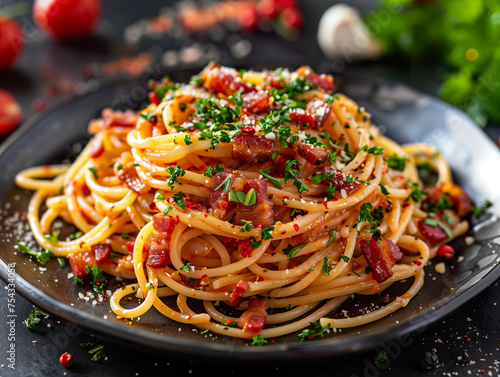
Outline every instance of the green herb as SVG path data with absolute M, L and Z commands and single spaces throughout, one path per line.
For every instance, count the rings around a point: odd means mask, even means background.
M 270 170 L 268 169 L 264 169 L 266 170 L 261 170 L 259 173 L 264 177 L 266 178 L 274 185 L 278 188 L 282 190 L 283 186 L 279 180 L 275 178 L 270 176 Z
M 382 194 L 387 196 L 387 195 L 391 194 L 390 193 L 385 186 L 379 183 L 379 186 L 381 189 Z
M 27 328 L 30 329 L 36 329 L 36 325 L 42 320 L 39 317 L 46 315 L 37 308 L 35 307 L 33 312 L 29 314 L 28 318 L 24 322 Z
M 221 173 L 224 171 L 224 167 L 221 165 L 217 165 L 213 167 L 212 166 L 208 166 L 204 172 L 202 173 L 203 175 L 208 177 L 212 177 L 214 173 L 216 174 Z
M 407 186 L 413 189 L 410 193 L 408 197 L 403 201 L 405 202 L 410 200 L 410 199 L 414 201 L 415 203 L 419 203 L 422 198 L 423 194 L 427 195 L 429 191 L 420 191 L 418 188 L 418 183 L 411 183 L 407 184 Z
M 56 231 L 54 231 L 50 234 L 46 234 L 45 233 L 44 238 L 50 241 L 51 242 L 58 242 L 58 236 Z
M 83 284 L 83 280 L 82 279 L 78 277 L 74 277 L 74 279 L 75 283 L 79 284 Z
M 192 144 L 191 137 L 189 134 L 186 134 L 184 138 L 184 141 L 185 145 L 190 145 Z
M 368 203 L 363 203 L 360 208 L 360 212 L 357 219 L 358 223 L 360 223 L 364 221 L 372 222 L 373 218 L 370 212 L 373 208 L 372 204 L 367 202 Z
M 351 259 L 347 256 L 343 254 L 342 253 L 341 257 L 344 262 L 348 263 L 350 260 Z
M 104 292 L 104 288 L 102 283 L 106 281 L 103 270 L 98 268 L 97 264 L 95 262 L 92 267 L 91 269 L 87 264 L 85 267 L 86 272 L 87 270 L 87 274 L 91 274 L 92 275 L 92 279 L 91 283 L 93 287 L 96 292 L 102 293 Z
M 48 250 L 42 251 L 37 251 L 29 248 L 20 243 L 17 243 L 18 248 L 23 252 L 36 258 L 42 265 L 46 265 L 49 260 L 54 254 Z
M 367 144 L 366 146 L 365 144 L 363 147 L 359 149 L 358 153 L 363 151 L 367 151 L 368 153 L 376 155 L 379 155 L 383 154 L 384 150 L 382 147 L 378 147 L 376 146 L 368 148 Z
M 254 227 L 251 221 L 242 220 L 240 221 L 244 224 L 241 228 L 240 232 L 249 232 Z
M 261 230 L 261 240 L 266 240 L 271 239 L 273 238 L 272 233 L 274 229 L 274 226 L 270 225 L 272 226 L 262 227 Z
M 311 179 L 314 184 L 318 184 L 322 182 L 325 179 L 329 178 L 333 178 L 336 174 L 336 172 L 326 173 L 319 173 L 312 177 L 312 179 Z
M 183 210 L 187 209 L 186 208 L 186 204 L 184 200 L 184 194 L 181 192 L 179 192 L 175 194 L 174 193 L 173 197 L 177 206 Z
M 167 185 L 172 189 L 174 189 L 174 185 L 175 183 L 179 183 L 178 181 L 178 177 L 181 177 L 185 175 L 185 170 L 183 169 L 178 165 L 176 165 L 175 168 L 171 166 L 169 166 L 165 169 L 169 174 L 169 176 L 166 181 Z
M 176 208 L 173 208 L 175 207 L 169 205 L 164 211 L 164 215 L 166 215 L 171 211 Z
M 200 75 L 196 75 L 192 76 L 190 80 L 190 84 L 195 85 L 202 85 L 203 83 L 203 79 L 201 77 L 201 73 Z
M 255 242 L 251 242 L 250 241 L 249 246 L 254 250 L 261 246 L 262 242 L 262 240 Z
M 365 274 L 369 274 L 372 270 L 373 269 L 369 266 L 366 266 L 365 269 Z
M 331 228 L 329 232 L 330 232 L 329 240 L 328 241 L 327 246 L 331 245 L 335 240 L 336 238 L 337 231 L 337 227 L 335 226 Z
M 268 341 L 264 339 L 261 335 L 257 335 L 252 338 L 252 343 L 250 343 L 254 346 L 260 346 L 264 345 L 268 343 Z
M 299 193 L 300 194 L 305 191 L 309 191 L 310 189 L 305 183 L 297 179 L 294 180 L 294 184 L 297 188 Z
M 186 263 L 184 265 L 180 267 L 180 271 L 182 271 L 186 273 L 189 273 L 191 269 L 192 263 L 191 263 L 188 261 L 186 261 Z
M 326 195 L 327 193 L 327 199 L 330 200 L 334 199 L 335 197 L 335 192 L 336 188 L 331 182 L 329 186 L 324 192 Z
M 94 348 L 88 351 L 88 353 L 93 355 L 93 358 L 92 356 L 91 361 L 98 361 L 106 358 L 106 354 L 104 350 L 104 345 L 99 345 Z
M 435 227 L 437 226 L 443 229 L 445 232 L 448 238 L 453 238 L 453 235 L 451 231 L 447 226 L 440 222 L 435 219 L 427 218 L 426 220 L 425 218 L 424 224 Z
M 129 237 L 130 237 L 128 233 L 122 233 L 121 236 L 123 239 L 129 239 Z
M 90 170 L 95 180 L 99 179 L 98 178 L 98 176 L 97 169 L 93 167 L 89 167 L 88 170 L 89 168 L 89 172 Z
M 229 191 L 229 189 L 231 181 L 231 177 L 227 177 L 218 187 L 216 187 L 214 191 L 216 191 L 223 187 L 223 192 L 225 193 Z
M 293 308 L 291 304 L 290 304 L 284 309 L 288 311 L 293 309 Z
M 329 266 L 329 257 L 327 256 L 325 256 L 323 260 L 322 272 L 324 274 L 322 275 L 329 276 L 330 271 L 333 269 L 333 268 Z
M 437 202 L 430 202 L 428 203 L 427 212 L 434 213 L 436 213 L 442 210 L 452 208 L 452 204 L 450 200 L 446 197 L 444 196 L 440 196 L 442 197 L 439 197 Z
M 285 164 L 285 172 L 284 179 L 285 183 L 286 183 L 288 179 L 294 179 L 298 177 L 299 171 L 296 167 L 297 165 L 301 165 L 298 161 L 294 160 L 287 160 Z
M 407 157 L 399 157 L 394 153 L 393 155 L 389 157 L 386 161 L 388 165 L 391 169 L 399 171 L 403 171 L 405 168 Z
M 376 358 L 379 362 L 384 363 L 387 359 L 387 355 L 386 351 L 383 350 L 379 348 L 375 348 L 376 354 Z
M 64 268 L 66 264 L 65 259 L 63 257 L 60 257 L 56 258 L 56 259 L 59 264 L 61 268 Z
M 318 321 L 310 324 L 317 330 L 307 329 L 305 329 L 300 333 L 298 335 L 301 341 L 304 341 L 308 339 L 312 339 L 318 337 L 323 337 L 324 332 L 332 326 L 329 322 L 326 326 L 321 326 L 320 322 Z
M 71 241 L 77 239 L 83 236 L 83 232 L 79 231 L 77 232 L 69 235 L 68 238 Z
M 282 250 L 284 254 L 286 254 L 288 258 L 292 258 L 307 244 L 302 244 L 294 247 L 293 247 L 290 245 L 287 246 L 287 248 Z
M 251 206 L 255 204 L 256 204 L 256 194 L 254 189 L 253 188 L 249 190 L 247 194 L 241 191 L 237 191 L 233 190 L 229 191 L 228 199 L 230 202 L 234 202 L 242 204 L 246 206 Z
M 158 190 L 155 194 L 154 199 L 158 199 L 165 200 L 165 198 Z

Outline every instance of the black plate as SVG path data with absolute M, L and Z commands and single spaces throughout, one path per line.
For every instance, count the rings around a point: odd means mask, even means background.
M 15 133 L 0 149 L 0 162 L 3 183 L 0 187 L 0 258 L 0 275 L 7 280 L 7 263 L 16 262 L 16 287 L 18 291 L 42 309 L 116 341 L 178 355 L 224 357 L 231 355 L 233 360 L 286 361 L 332 356 L 367 349 L 417 330 L 422 330 L 482 291 L 500 276 L 500 190 L 500 174 L 493 175 L 493 168 L 500 166 L 500 153 L 494 145 L 472 121 L 461 112 L 434 98 L 418 93 L 404 85 L 371 79 L 345 76 L 336 81 L 337 89 L 352 97 L 373 114 L 373 121 L 387 131 L 387 135 L 401 143 L 423 141 L 436 145 L 450 163 L 457 180 L 470 194 L 478 204 L 487 198 L 497 204 L 478 219 L 473 219 L 471 234 L 476 238 L 474 245 L 466 246 L 463 238 L 452 242 L 463 260 L 450 262 L 444 275 L 435 275 L 433 265 L 426 268 L 426 282 L 422 291 L 403 309 L 372 324 L 328 334 L 312 341 L 301 342 L 296 334 L 281 337 L 263 347 L 249 347 L 246 341 L 218 336 L 206 336 L 193 331 L 193 327 L 172 322 L 152 310 L 129 326 L 109 312 L 109 305 L 105 301 L 99 306 L 78 298 L 78 293 L 83 290 L 67 277 L 70 268 L 61 269 L 55 260 L 50 261 L 46 271 L 41 272 L 39 266 L 20 253 L 15 253 L 14 246 L 19 240 L 18 234 L 27 232 L 25 222 L 15 220 L 18 211 L 25 211 L 31 193 L 14 187 L 15 174 L 24 168 L 36 165 L 57 163 L 75 157 L 82 143 L 89 139 L 85 129 L 90 119 L 97 118 L 104 107 L 124 108 L 141 106 L 146 96 L 145 81 L 117 83 L 103 87 L 97 91 L 60 104 L 35 117 Z M 193 72 L 184 71 L 171 74 L 175 80 L 186 81 Z M 393 297 L 403 290 L 405 283 L 392 286 L 389 292 Z M 360 308 L 351 303 L 342 308 L 354 314 Z M 359 298 L 360 305 L 368 305 L 370 301 Z

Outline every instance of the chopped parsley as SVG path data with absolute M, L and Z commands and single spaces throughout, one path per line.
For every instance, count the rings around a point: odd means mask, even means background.
M 233 190 L 229 191 L 228 199 L 230 202 L 234 202 L 242 204 L 246 206 L 251 206 L 257 203 L 255 190 L 252 187 L 245 195 L 245 193 L 241 191 L 237 191 Z
M 325 256 L 323 260 L 322 272 L 324 274 L 322 275 L 329 276 L 330 271 L 333 269 L 333 268 L 329 266 L 329 257 L 327 256 Z
M 222 188 L 223 186 L 223 192 L 225 193 L 229 191 L 229 187 L 231 182 L 231 177 L 227 177 L 218 187 L 216 187 L 214 191 L 216 191 Z
M 88 170 L 91 171 L 92 174 L 95 180 L 99 179 L 98 178 L 98 176 L 97 169 L 93 167 L 89 167 Z
M 406 161 L 409 159 L 406 157 L 399 157 L 394 153 L 393 155 L 386 159 L 386 161 L 388 165 L 391 169 L 399 171 L 403 171 L 405 169 Z
M 284 254 L 286 254 L 288 258 L 292 258 L 307 244 L 303 244 L 293 247 L 290 245 L 286 246 L 288 247 L 282 250 Z
M 46 315 L 37 308 L 35 307 L 33 312 L 29 314 L 28 318 L 24 322 L 27 328 L 30 329 L 36 329 L 36 325 L 42 320 L 39 317 Z
M 45 233 L 44 238 L 51 242 L 58 242 L 58 236 L 56 231 L 54 231 L 50 234 L 46 234 Z
M 250 221 L 242 220 L 240 221 L 244 224 L 243 225 L 241 228 L 240 232 L 249 232 L 254 227 L 252 222 Z
M 42 251 L 38 251 L 31 249 L 20 243 L 17 243 L 18 248 L 23 252 L 36 258 L 42 265 L 46 265 L 50 258 L 55 255 L 50 251 L 48 250 Z
M 298 335 L 301 341 L 304 341 L 308 339 L 312 339 L 318 337 L 323 337 L 325 331 L 331 327 L 331 324 L 329 323 L 325 326 L 321 326 L 320 322 L 318 321 L 310 324 L 316 329 L 305 329 L 300 333 Z
M 189 273 L 191 269 L 192 263 L 189 262 L 189 261 L 185 261 L 187 262 L 182 266 L 181 265 L 180 270 L 186 273 Z
M 173 197 L 177 206 L 183 210 L 187 209 L 186 208 L 186 204 L 184 200 L 184 194 L 181 192 L 179 192 L 175 194 L 174 193 Z
M 270 169 L 260 170 L 259 172 L 262 176 L 266 178 L 274 185 L 278 188 L 282 190 L 283 186 L 279 180 L 275 178 L 270 176 Z
M 327 246 L 331 245 L 335 240 L 337 232 L 337 227 L 335 226 L 331 228 L 329 232 L 330 232 L 329 240 L 328 241 Z
M 213 167 L 211 166 L 207 166 L 206 170 L 202 173 L 204 176 L 211 177 L 215 174 L 221 173 L 224 171 L 224 167 L 221 165 L 217 165 Z
M 268 343 L 268 341 L 264 339 L 261 335 L 257 335 L 252 338 L 252 342 L 251 345 L 256 346 L 260 346 L 264 345 Z
M 168 186 L 172 189 L 174 189 L 174 185 L 175 183 L 179 183 L 178 181 L 178 177 L 181 177 L 185 175 L 185 170 L 183 169 L 178 165 L 176 165 L 175 168 L 171 166 L 169 166 L 165 169 L 169 174 L 169 176 L 166 181 Z
M 297 188 L 299 193 L 300 194 L 305 191 L 309 191 L 310 189 L 305 183 L 300 180 L 296 179 L 294 180 L 294 184 Z
M 419 203 L 422 198 L 423 194 L 427 195 L 429 191 L 420 191 L 418 188 L 418 183 L 411 182 L 406 185 L 406 186 L 412 188 L 412 190 L 409 195 L 404 201 L 405 202 L 409 201 L 410 199 L 414 201 L 415 203 Z
M 350 259 L 349 257 L 343 254 L 342 253 L 341 257 L 344 262 L 349 263 Z
M 265 240 L 272 239 L 272 231 L 274 230 L 274 226 L 270 225 L 272 226 L 262 227 L 261 230 L 261 240 Z

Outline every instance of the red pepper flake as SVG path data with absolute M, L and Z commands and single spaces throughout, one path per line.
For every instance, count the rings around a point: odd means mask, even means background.
M 226 321 L 227 326 L 228 325 L 231 325 L 234 321 L 230 319 Z
M 18 211 L 18 215 L 21 217 L 24 217 L 25 213 L 24 211 Z
M 481 369 L 481 373 L 485 374 L 487 372 L 483 369 Z
M 328 209 L 328 201 L 323 201 L 323 204 L 326 209 Z
M 188 316 L 188 320 L 192 319 L 192 318 L 194 315 L 194 313 L 190 313 Z
M 471 340 L 471 338 L 467 338 L 467 341 L 470 342 Z
M 151 202 L 150 204 L 149 202 L 149 206 L 150 210 L 154 211 L 158 211 L 157 207 L 155 202 Z
M 289 196 L 284 196 L 282 197 L 284 200 L 289 198 Z
M 418 266 L 422 265 L 422 262 L 421 262 L 417 260 L 416 262 L 415 260 L 415 264 Z
M 293 226 L 296 232 L 297 231 L 298 233 L 299 229 L 300 229 L 298 224 L 294 224 Z
M 340 141 L 344 140 L 344 136 L 341 135 L 338 140 Z

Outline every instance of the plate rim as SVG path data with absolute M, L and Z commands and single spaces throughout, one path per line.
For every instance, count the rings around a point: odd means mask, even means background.
M 343 355 L 350 353 L 364 351 L 394 339 L 419 331 L 423 331 L 479 294 L 500 278 L 500 264 L 497 264 L 473 285 L 455 297 L 432 308 L 428 307 L 405 321 L 361 334 L 344 340 L 340 342 L 334 338 L 301 343 L 269 344 L 264 347 L 252 347 L 237 345 L 203 343 L 196 340 L 174 338 L 150 332 L 131 326 L 122 326 L 97 316 L 91 316 L 56 299 L 33 285 L 16 273 L 16 291 L 32 303 L 49 313 L 82 327 L 106 335 L 110 341 L 126 340 L 127 346 L 145 346 L 154 352 L 170 351 L 181 357 L 187 355 L 228 360 L 228 352 L 233 357 L 233 361 L 289 362 Z M 111 89 L 116 86 L 137 83 L 140 79 L 119 79 L 101 81 L 97 89 L 80 94 L 72 94 L 59 99 L 40 112 L 33 115 L 9 136 L 0 147 L 0 159 L 27 133 L 45 119 L 65 106 L 102 91 Z M 422 92 L 402 82 L 366 75 L 360 75 L 373 83 L 402 86 L 422 95 Z M 475 124 L 465 113 L 436 97 L 425 94 L 446 108 L 455 111 Z M 4 259 L 0 258 L 0 276 L 7 284 L 9 267 Z M 351 74 L 342 74 L 346 79 L 350 78 Z M 484 135 L 489 142 L 493 143 L 488 137 Z M 182 70 L 189 72 L 192 68 Z

